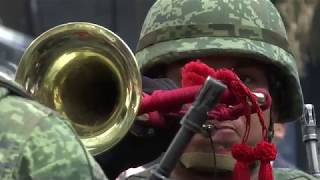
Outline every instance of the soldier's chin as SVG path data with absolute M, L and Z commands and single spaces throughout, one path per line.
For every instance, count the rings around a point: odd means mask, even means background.
M 216 154 L 214 159 L 214 156 L 212 152 L 186 152 L 181 156 L 180 160 L 182 164 L 185 168 L 191 169 L 198 172 L 208 173 L 219 172 L 223 172 L 221 173 L 228 172 L 232 172 L 236 162 L 234 158 L 229 154 Z

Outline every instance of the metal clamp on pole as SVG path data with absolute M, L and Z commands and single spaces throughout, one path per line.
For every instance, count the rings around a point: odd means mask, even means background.
M 301 119 L 302 132 L 303 138 L 303 142 L 305 143 L 307 156 L 308 168 L 309 173 L 316 177 L 320 177 L 320 173 L 319 160 L 317 150 L 317 144 L 318 140 L 317 135 L 317 124 L 315 115 L 314 106 L 311 104 L 305 104 L 304 109 L 305 117 Z
M 219 97 L 225 89 L 227 87 L 220 82 L 210 77 L 208 77 L 198 96 L 197 97 L 192 106 L 184 116 L 180 122 L 181 123 L 181 127 L 170 145 L 157 168 L 151 171 L 151 175 L 150 180 L 164 180 L 169 179 L 170 175 L 172 171 L 175 167 L 179 160 L 183 152 L 190 141 L 194 134 L 200 132 L 203 125 L 207 119 L 207 113 L 214 105 L 218 103 Z

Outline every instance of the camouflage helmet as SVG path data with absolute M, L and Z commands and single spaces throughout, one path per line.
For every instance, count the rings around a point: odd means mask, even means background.
M 158 0 L 150 9 L 143 25 L 137 49 L 136 56 L 139 65 L 143 73 L 147 72 L 150 68 L 162 63 L 169 64 L 181 60 L 206 56 L 219 55 L 225 55 L 248 56 L 252 59 L 263 62 L 270 65 L 276 69 L 276 77 L 281 85 L 279 104 L 279 113 L 281 122 L 293 121 L 301 117 L 303 113 L 303 99 L 295 59 L 289 49 L 285 27 L 278 12 L 270 0 Z

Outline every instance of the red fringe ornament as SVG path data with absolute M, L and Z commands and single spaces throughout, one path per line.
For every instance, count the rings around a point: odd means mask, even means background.
M 257 160 L 261 160 L 260 161 L 259 180 L 273 180 L 272 169 L 270 162 L 276 159 L 277 150 L 275 145 L 265 141 L 262 141 L 256 145 L 255 151 L 254 155 L 255 154 Z
M 233 177 L 234 180 L 250 180 L 251 173 L 250 170 L 250 166 L 254 161 L 255 159 L 254 154 L 254 150 L 251 146 L 244 144 L 234 144 L 232 148 L 232 154 L 233 156 L 237 161 L 234 168 Z

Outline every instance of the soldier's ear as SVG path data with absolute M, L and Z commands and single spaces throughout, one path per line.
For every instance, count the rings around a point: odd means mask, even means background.
M 282 123 L 275 123 L 274 126 L 274 136 L 280 139 L 283 139 L 286 133 L 286 125 Z

